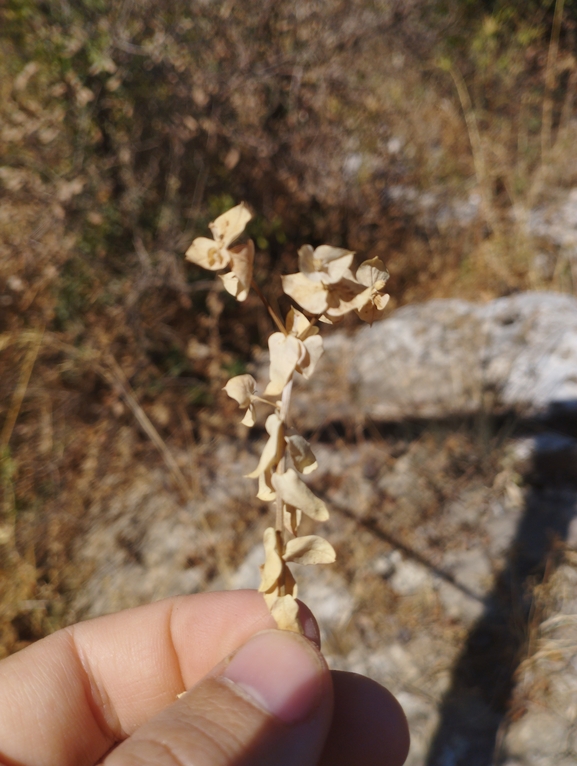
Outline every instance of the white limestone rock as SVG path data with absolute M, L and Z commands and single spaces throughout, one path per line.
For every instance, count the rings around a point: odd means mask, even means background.
M 378 421 L 396 421 L 410 417 L 436 418 L 475 413 L 483 409 L 491 411 L 513 410 L 523 415 L 539 415 L 552 410 L 577 412 L 577 300 L 570 296 L 552 293 L 524 293 L 480 305 L 458 300 L 440 300 L 401 308 L 385 320 L 362 328 L 352 337 L 337 329 L 325 339 L 325 351 L 314 377 L 303 385 L 298 381 L 293 399 L 295 421 L 315 429 L 334 421 L 363 422 L 366 417 Z

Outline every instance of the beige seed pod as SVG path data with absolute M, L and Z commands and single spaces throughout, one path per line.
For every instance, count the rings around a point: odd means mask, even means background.
M 288 469 L 285 473 L 281 474 L 277 473 L 273 475 L 272 480 L 273 486 L 285 504 L 294 506 L 311 518 L 317 521 L 324 521 L 328 520 L 329 516 L 328 510 L 325 504 L 320 498 L 316 497 L 306 484 L 299 477 L 294 469 Z
M 248 409 L 241 422 L 245 425 L 252 427 L 255 422 L 254 397 L 256 390 L 256 381 L 249 373 L 231 378 L 223 388 L 231 398 L 238 402 L 240 409 Z
M 333 547 L 324 538 L 314 535 L 306 536 L 295 538 L 287 542 L 282 558 L 286 562 L 292 562 L 305 565 L 324 564 L 334 563 L 336 559 L 336 554 Z
M 230 266 L 230 272 L 221 276 L 225 289 L 240 301 L 245 301 L 251 284 L 254 258 L 254 244 L 251 239 L 245 244 L 231 247 L 232 243 L 240 236 L 253 216 L 245 203 L 241 203 L 220 216 L 213 222 L 209 226 L 214 236 L 213 240 L 203 237 L 196 238 L 188 249 L 185 254 L 186 259 L 205 269 L 216 271 Z
M 306 475 L 315 470 L 318 466 L 315 456 L 308 441 L 298 434 L 294 434 L 286 438 L 289 453 L 291 457 L 296 470 Z

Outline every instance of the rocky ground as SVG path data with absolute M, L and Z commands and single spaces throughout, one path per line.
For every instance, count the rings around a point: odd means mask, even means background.
M 577 644 L 574 640 L 577 566 L 577 444 L 572 393 L 576 372 L 577 301 L 566 297 L 535 294 L 504 299 L 482 307 L 450 301 L 405 309 L 353 339 L 334 335 L 305 419 L 300 393 L 294 409 L 307 425 L 320 466 L 310 484 L 333 511 L 323 533 L 337 549 L 337 565 L 298 572 L 301 598 L 313 609 L 321 625 L 325 651 L 332 666 L 367 674 L 391 688 L 405 708 L 413 737 L 408 766 L 536 766 L 576 762 L 574 689 L 577 682 Z M 127 485 L 123 475 L 122 457 L 131 455 L 133 432 L 127 429 L 117 434 L 115 466 L 85 517 L 85 532 L 78 542 L 74 562 L 78 578 L 85 582 L 75 599 L 69 619 L 92 616 L 173 594 L 207 589 L 257 587 L 263 529 L 268 525 L 268 508 L 254 498 L 255 482 L 242 477 L 256 464 L 263 437 L 262 429 L 235 440 L 222 436 L 177 456 L 183 471 L 190 469 L 197 487 L 185 501 L 172 489 L 164 469 L 146 467 Z M 387 387 L 389 409 L 404 395 L 402 417 L 384 419 L 374 408 L 379 384 Z M 451 344 L 460 344 L 471 359 L 456 379 Z M 387 342 L 396 343 L 397 380 L 386 374 Z M 475 354 L 484 353 L 487 386 L 480 384 Z M 406 411 L 407 393 L 420 399 L 420 414 Z M 346 343 L 366 360 L 330 351 Z M 447 398 L 442 380 L 452 374 L 454 395 Z M 338 374 L 341 385 L 321 385 Z M 332 415 L 341 399 L 343 418 Z M 473 393 L 468 407 L 461 406 L 468 391 Z
M 545 583 L 536 590 L 535 601 L 539 614 L 531 632 L 529 650 L 517 673 L 517 683 L 511 708 L 511 719 L 505 742 L 507 757 L 505 766 L 543 766 L 554 763 L 560 766 L 568 766 L 577 762 L 577 711 L 576 702 L 577 680 L 577 666 L 575 647 L 577 643 L 576 624 L 577 603 L 576 598 L 577 574 L 577 558 L 574 550 L 560 551 L 554 561 L 555 569 Z

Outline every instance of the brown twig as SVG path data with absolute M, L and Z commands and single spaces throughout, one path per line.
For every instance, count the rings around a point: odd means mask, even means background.
M 547 155 L 551 148 L 552 121 L 553 105 L 553 93 L 555 82 L 555 70 L 558 53 L 560 31 L 564 5 L 564 0 L 556 0 L 555 8 L 545 74 L 545 94 L 543 104 L 543 112 L 541 132 L 541 163 L 545 162 Z
M 256 283 L 254 279 L 251 281 L 251 285 L 257 294 L 273 320 L 278 329 L 285 335 L 288 335 L 287 331 L 282 322 L 275 312 L 266 298 Z
M 26 354 L 21 368 L 20 377 L 13 394 L 9 410 L 4 423 L 0 437 L 0 450 L 4 450 L 8 445 L 25 396 L 32 371 L 40 348 L 44 337 L 44 327 L 42 330 L 26 334 L 30 336 L 30 346 Z
M 173 478 L 187 500 L 191 497 L 192 491 L 185 477 L 168 447 L 142 408 L 138 403 L 133 393 L 130 385 L 122 369 L 116 360 L 111 354 L 106 354 L 106 361 L 108 368 L 102 367 L 101 372 L 108 382 L 118 387 L 126 403 L 131 410 L 144 431 L 159 451 Z
M 467 86 L 461 72 L 454 66 L 449 66 L 449 72 L 455 85 L 465 120 L 473 156 L 473 162 L 481 194 L 486 220 L 494 233 L 498 233 L 499 224 L 494 211 L 490 186 L 483 147 L 477 119 Z

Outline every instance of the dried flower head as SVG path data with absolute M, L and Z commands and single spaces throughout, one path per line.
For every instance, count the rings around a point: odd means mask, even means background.
M 213 240 L 203 237 L 196 238 L 185 253 L 186 258 L 197 265 L 207 269 L 215 271 L 230 267 L 230 272 L 220 276 L 226 290 L 240 301 L 244 301 L 247 297 L 252 279 L 254 256 L 254 244 L 251 239 L 245 244 L 230 246 L 241 235 L 252 216 L 244 202 L 239 205 L 226 212 L 209 225 L 214 238 Z
M 323 351 L 322 339 L 319 334 L 319 329 L 315 326 L 299 311 L 291 308 L 287 317 L 284 332 L 273 333 L 269 338 L 270 366 L 270 381 L 265 390 L 265 395 L 275 396 L 281 394 L 286 385 L 292 380 L 294 372 L 299 372 L 307 379 L 311 376 Z
M 308 565 L 333 563 L 337 555 L 331 545 L 319 535 L 298 536 L 303 514 L 316 521 L 327 521 L 329 513 L 324 501 L 313 493 L 302 477 L 317 469 L 317 461 L 308 441 L 289 427 L 289 409 L 294 375 L 299 372 L 306 380 L 312 375 L 323 352 L 323 343 L 316 321 L 334 323 L 350 312 L 356 312 L 361 319 L 371 323 L 382 316 L 389 297 L 383 292 L 389 275 L 378 258 L 364 261 L 353 275 L 354 252 L 325 245 L 315 248 L 307 244 L 299 250 L 299 272 L 282 277 L 283 291 L 313 318 L 292 307 L 284 321 L 269 306 L 257 286 L 253 284 L 275 322 L 278 331 L 271 334 L 268 342 L 270 355 L 269 380 L 261 398 L 257 393 L 257 381 L 249 374 L 233 377 L 223 389 L 245 412 L 242 423 L 250 427 L 255 424 L 255 402 L 263 402 L 273 409 L 264 423 L 268 437 L 256 467 L 247 477 L 259 479 L 257 497 L 263 501 L 276 503 L 276 526 L 266 528 L 263 539 L 266 559 L 261 567 L 260 589 L 279 628 L 302 632 L 298 616 L 297 585 L 288 563 Z M 230 271 L 220 275 L 226 289 L 240 301 L 245 299 L 252 281 L 254 246 L 251 240 L 243 245 L 231 246 L 243 231 L 252 215 L 243 202 L 209 224 L 215 240 L 196 238 L 186 253 L 187 260 L 214 271 L 229 267 Z
M 332 323 L 341 319 L 347 313 L 355 311 L 362 320 L 371 323 L 382 316 L 389 297 L 384 294 L 384 287 L 389 275 L 379 258 L 365 261 L 357 270 L 354 276 L 351 270 L 354 254 L 350 251 L 324 245 L 314 249 L 309 245 L 305 245 L 299 251 L 299 272 L 282 277 L 283 291 L 295 300 L 303 309 L 325 321 Z
M 250 374 L 245 374 L 234 377 L 228 381 L 224 389 L 231 398 L 238 402 L 240 408 L 247 410 L 241 422 L 245 425 L 252 427 L 255 422 L 255 410 L 254 406 L 256 387 L 256 381 Z
M 353 282 L 354 278 L 349 270 L 355 254 L 349 251 L 324 245 L 314 249 L 309 245 L 305 245 L 299 251 L 299 273 L 283 276 L 282 281 L 284 292 L 291 297 L 304 309 L 314 315 L 323 315 L 329 310 L 338 307 L 343 299 L 347 300 L 351 297 L 348 292 L 348 282 Z
M 371 324 L 382 317 L 390 296 L 384 293 L 385 287 L 389 274 L 380 259 L 375 257 L 362 263 L 356 271 L 356 280 L 367 288 L 358 296 L 356 312 L 361 319 Z

